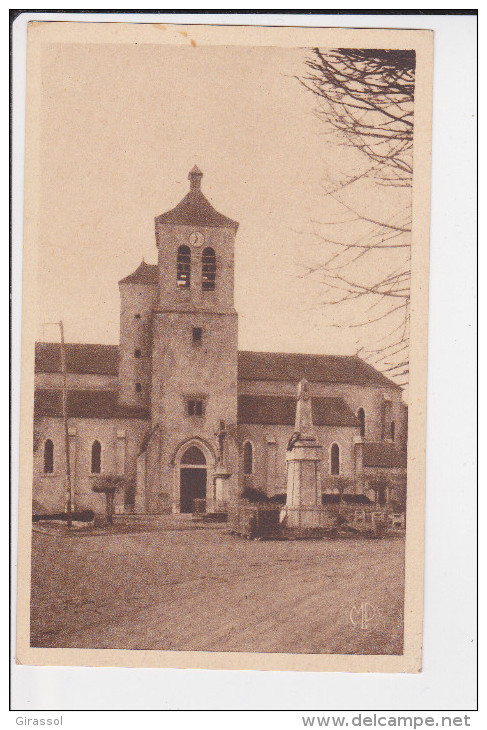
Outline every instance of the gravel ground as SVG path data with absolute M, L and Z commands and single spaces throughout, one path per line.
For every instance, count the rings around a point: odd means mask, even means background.
M 33 532 L 31 627 L 31 645 L 37 647 L 102 648 L 308 653 L 402 654 L 404 573 L 404 538 L 376 540 L 356 539 L 285 541 L 248 541 L 228 534 L 227 525 L 203 525 L 170 517 L 146 524 L 139 520 L 133 531 L 115 527 L 112 531 L 67 535 L 63 532 Z M 367 621 L 363 624 L 365 602 Z

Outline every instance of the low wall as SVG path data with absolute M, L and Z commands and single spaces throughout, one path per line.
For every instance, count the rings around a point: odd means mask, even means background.
M 312 507 L 291 507 L 265 503 L 261 504 L 252 504 L 242 500 L 233 505 L 229 513 L 229 524 L 232 532 L 248 537 L 272 537 L 289 534 L 294 531 L 303 535 L 320 532 L 322 536 L 328 532 L 347 527 L 358 533 L 376 533 L 402 531 L 405 527 L 405 515 L 393 513 L 385 507 L 381 508 L 376 505 L 347 505 L 341 504 Z

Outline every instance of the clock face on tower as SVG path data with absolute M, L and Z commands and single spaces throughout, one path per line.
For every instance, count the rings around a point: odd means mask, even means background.
M 195 247 L 200 247 L 204 242 L 204 236 L 201 232 L 197 231 L 198 232 L 192 232 L 189 237 L 190 244 Z

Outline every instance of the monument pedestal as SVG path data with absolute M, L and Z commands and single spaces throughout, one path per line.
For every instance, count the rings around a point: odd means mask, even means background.
M 228 481 L 232 475 L 224 466 L 217 466 L 213 475 L 213 493 L 211 499 L 207 499 L 206 512 L 221 512 L 227 510 L 229 497 L 229 493 Z
M 286 505 L 282 512 L 287 529 L 302 529 L 322 527 L 324 514 L 322 506 L 321 491 L 320 464 L 323 458 L 322 447 L 317 441 L 313 427 L 312 412 L 312 403 L 308 382 L 304 378 L 299 383 L 294 433 L 289 442 L 286 454 L 287 474 L 287 494 Z
M 296 528 L 319 527 L 321 522 L 321 480 L 319 467 L 323 457 L 321 444 L 320 446 L 314 437 L 310 437 L 297 440 L 293 445 L 292 449 L 286 453 L 287 475 L 286 524 L 288 528 Z

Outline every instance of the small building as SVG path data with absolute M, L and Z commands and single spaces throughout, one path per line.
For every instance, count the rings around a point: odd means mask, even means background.
M 304 377 L 311 386 L 313 419 L 318 439 L 323 446 L 322 483 L 323 492 L 349 491 L 363 493 L 378 502 L 405 500 L 407 417 L 399 386 L 358 357 L 238 351 L 238 315 L 234 307 L 234 246 L 239 224 L 216 211 L 200 190 L 202 174 L 195 166 L 189 174 L 190 190 L 176 207 L 154 219 L 158 264 L 141 263 L 135 271 L 120 281 L 120 345 L 66 344 L 69 453 L 76 508 L 103 509 L 103 495 L 93 493 L 94 480 L 101 474 L 125 476 L 125 490 L 116 497 L 116 510 L 144 513 L 191 512 L 194 499 L 210 497 L 216 465 L 224 463 L 229 474 L 228 491 L 234 497 L 250 487 L 272 496 L 286 491 L 285 450 L 294 426 L 296 384 Z M 62 416 L 62 385 L 60 344 L 41 342 L 36 343 L 34 433 L 34 509 L 41 511 L 62 510 L 65 498 L 65 440 Z M 223 453 L 219 433 L 224 432 Z

